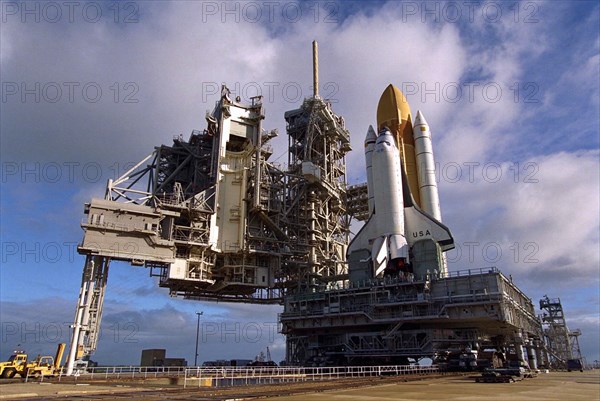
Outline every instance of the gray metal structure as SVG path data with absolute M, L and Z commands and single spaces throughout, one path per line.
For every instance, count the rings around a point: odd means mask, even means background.
M 584 362 L 581 354 L 578 337 L 582 334 L 579 329 L 572 331 L 568 329 L 562 305 L 560 298 L 551 298 L 544 296 L 540 301 L 540 309 L 542 313 L 540 317 L 543 329 L 543 340 L 548 351 L 549 361 L 549 366 L 555 369 L 567 369 L 567 361 L 575 359 Z
M 299 108 L 285 113 L 288 141 L 288 166 L 285 170 L 269 160 L 272 153 L 270 141 L 278 131 L 263 129 L 264 108 L 260 97 L 252 98 L 249 105 L 233 99 L 225 85 L 214 109 L 206 114 L 206 129 L 192 132 L 188 140 L 175 136 L 172 145 L 162 145 L 116 180 L 109 180 L 104 199 L 93 199 L 85 206 L 84 237 L 78 251 L 86 257 L 67 367 L 69 375 L 96 350 L 110 261 L 122 261 L 147 268 L 171 294 L 189 299 L 285 305 L 279 321 L 287 338 L 287 363 L 301 365 L 399 363 L 428 357 L 447 362 L 451 353 L 469 354 L 488 346 L 514 354 L 516 360 L 534 367 L 547 365 L 542 330 L 531 300 L 495 268 L 418 277 L 404 275 L 351 282 L 346 261 L 351 217 L 363 221 L 368 215 L 366 184 L 347 187 L 345 158 L 350 149 L 350 135 L 341 116 L 335 115 L 329 102 L 320 98 L 315 86 L 314 96 L 305 100 Z M 316 84 L 318 74 L 315 64 L 313 72 Z
M 454 272 L 445 277 L 432 277 L 422 280 L 398 277 L 367 280 L 362 282 L 344 281 L 338 289 L 322 289 L 286 296 L 285 309 L 280 318 L 287 341 L 287 361 L 293 364 L 331 365 L 346 364 L 387 364 L 402 363 L 427 357 L 443 362 L 448 354 L 490 348 L 519 354 L 522 361 L 529 362 L 523 347 L 530 348 L 531 357 L 536 359 L 533 343 L 539 343 L 539 324 L 532 301 L 494 267 L 485 269 Z
M 300 108 L 286 113 L 289 148 L 288 170 L 284 171 L 268 160 L 272 153 L 269 142 L 278 132 L 262 130 L 264 115 L 261 97 L 253 98 L 249 105 L 232 100 L 228 89 L 224 86 L 222 94 L 213 111 L 206 114 L 207 128 L 203 131 L 193 131 L 188 141 L 176 136 L 171 146 L 162 145 L 116 180 L 109 180 L 104 199 L 94 199 L 85 205 L 84 238 L 77 251 L 86 256 L 80 298 L 77 308 L 68 363 L 69 375 L 77 365 L 83 365 L 96 348 L 107 275 L 111 260 L 122 261 L 149 268 L 151 275 L 159 277 L 159 285 L 168 288 L 171 295 L 189 299 L 255 303 L 282 303 L 284 293 L 303 290 L 344 278 L 345 270 L 344 259 L 348 240 L 350 219 L 346 212 L 345 154 L 350 150 L 349 137 L 342 118 L 333 113 L 331 104 L 316 96 L 306 100 Z

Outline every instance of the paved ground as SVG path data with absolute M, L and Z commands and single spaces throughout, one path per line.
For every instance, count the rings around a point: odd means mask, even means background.
M 44 383 L 22 383 L 0 384 L 0 400 L 30 399 L 41 397 L 52 397 L 74 395 L 80 395 L 103 394 L 108 395 L 115 392 L 126 391 L 137 392 L 145 390 L 141 387 L 130 387 L 110 385 L 69 384 L 53 383 L 46 382 Z
M 138 400 L 204 400 L 227 399 L 232 397 L 247 400 L 268 396 L 277 401 L 329 401 L 342 400 L 346 401 L 435 400 L 466 401 L 504 400 L 513 401 L 527 400 L 570 401 L 582 400 L 600 401 L 600 370 L 583 372 L 555 372 L 514 383 L 496 384 L 476 383 L 468 377 L 452 376 L 427 379 L 414 382 L 395 382 L 402 378 L 369 379 L 362 383 L 362 387 L 348 388 L 355 384 L 348 383 L 347 387 L 338 382 L 338 388 L 322 383 L 308 382 L 300 383 L 298 388 L 269 386 L 238 387 L 234 389 L 218 391 L 209 389 L 184 389 L 180 386 L 166 385 L 155 383 L 107 383 L 90 385 L 59 383 L 0 383 L 0 400 L 64 399 L 73 400 L 108 400 L 123 399 L 131 401 Z M 287 396 L 276 396 L 285 393 L 289 390 L 298 394 Z
M 583 372 L 555 372 L 547 374 L 541 374 L 537 377 L 514 383 L 475 383 L 472 379 L 452 377 L 405 383 L 384 385 L 330 392 L 277 397 L 271 399 L 275 401 L 329 401 L 342 400 L 346 401 L 361 400 L 369 401 L 408 400 L 441 400 L 464 401 L 500 400 L 517 401 L 525 400 L 530 401 L 573 401 L 577 400 L 594 401 L 600 401 L 600 370 Z

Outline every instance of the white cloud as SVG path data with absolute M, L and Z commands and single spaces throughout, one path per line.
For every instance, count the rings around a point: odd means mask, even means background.
M 520 163 L 503 163 L 501 175 L 497 175 L 500 164 L 482 164 L 473 167 L 473 182 L 469 182 L 466 166 L 462 165 L 464 176 L 462 181 L 454 184 L 442 181 L 442 190 L 449 200 L 444 207 L 445 220 L 454 231 L 458 243 L 463 245 L 463 254 L 455 267 L 485 265 L 492 261 L 504 270 L 530 280 L 532 285 L 546 286 L 558 280 L 572 284 L 580 282 L 597 283 L 600 260 L 598 246 L 600 226 L 599 213 L 600 165 L 597 151 L 581 151 L 572 153 L 563 152 L 534 158 Z M 468 259 L 464 242 L 478 242 L 474 260 Z M 491 244 L 487 256 L 483 252 L 485 244 Z M 496 257 L 496 247 L 502 250 L 502 257 Z

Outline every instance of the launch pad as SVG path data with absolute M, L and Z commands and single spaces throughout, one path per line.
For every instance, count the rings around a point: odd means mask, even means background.
M 260 95 L 245 105 L 224 86 L 213 110 L 206 113 L 206 129 L 192 132 L 188 140 L 178 135 L 172 145 L 159 147 L 117 179 L 108 182 L 104 199 L 94 199 L 85 206 L 84 237 L 77 251 L 86 256 L 68 363 L 68 375 L 77 365 L 84 366 L 97 345 L 110 262 L 114 260 L 146 267 L 172 295 L 195 300 L 284 304 L 284 310 L 279 317 L 287 342 L 287 364 L 319 366 L 338 364 L 399 364 L 431 357 L 436 363 L 466 368 L 503 363 L 536 367 L 549 364 L 544 333 L 531 300 L 495 268 L 448 273 L 442 253 L 454 247 L 450 230 L 442 224 L 435 178 L 430 129 L 420 111 L 417 115 L 413 140 L 413 122 L 405 96 L 390 84 L 378 106 L 378 134 L 369 129 L 366 151 L 372 154 L 372 166 L 367 158 L 367 185 L 347 186 L 345 157 L 350 150 L 350 136 L 343 118 L 335 114 L 330 103 L 318 96 L 318 72 L 314 64 L 314 95 L 296 109 L 286 112 L 288 156 L 286 169 L 269 160 L 273 152 L 269 141 L 279 133 L 263 129 L 264 109 Z M 350 219 L 367 220 L 360 233 L 350 242 Z M 385 171 L 376 183 L 371 170 Z

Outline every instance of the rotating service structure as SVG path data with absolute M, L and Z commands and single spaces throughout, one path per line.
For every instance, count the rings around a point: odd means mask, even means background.
M 247 105 L 231 99 L 230 91 L 224 86 L 221 97 L 212 111 L 206 113 L 207 129 L 192 132 L 187 142 L 182 136 L 175 137 L 171 146 L 162 145 L 116 180 L 109 180 L 104 199 L 94 199 L 85 205 L 84 238 L 77 251 L 86 256 L 68 363 L 69 374 L 77 366 L 83 366 L 96 349 L 110 262 L 115 260 L 149 268 L 151 276 L 159 277 L 159 286 L 168 288 L 171 295 L 189 299 L 255 303 L 281 303 L 285 293 L 338 280 L 346 273 L 344 262 L 348 241 L 350 219 L 345 208 L 346 187 L 345 156 L 350 149 L 349 133 L 344 126 L 344 120 L 332 111 L 331 104 L 316 96 L 304 101 L 300 108 L 286 113 L 289 144 L 288 170 L 268 161 L 273 151 L 269 141 L 278 135 L 276 130 L 265 131 L 262 127 L 264 112 L 260 96 Z

